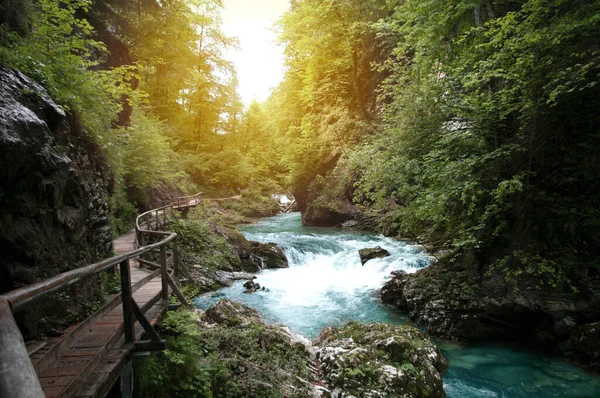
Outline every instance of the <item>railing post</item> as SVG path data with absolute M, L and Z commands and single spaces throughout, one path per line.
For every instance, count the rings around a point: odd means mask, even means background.
M 163 208 L 162 213 L 163 211 L 163 228 L 165 228 L 167 224 L 166 208 Z
M 157 209 L 155 213 L 156 221 L 156 231 L 159 231 L 160 229 L 159 222 L 159 218 L 158 211 Z
M 162 288 L 162 298 L 165 311 L 168 307 L 169 292 L 168 289 L 168 280 L 167 257 L 167 250 L 166 244 L 161 246 L 161 266 Z
M 172 244 L 173 244 L 173 256 L 174 262 L 173 260 L 174 274 L 174 278 L 176 282 L 179 282 L 180 268 L 179 270 L 180 265 L 179 261 L 179 255 L 177 243 L 177 239 L 175 239 Z
M 136 228 L 136 232 L 137 238 L 138 248 L 144 246 L 143 237 L 142 231 Z
M 12 310 L 7 300 L 0 298 L 0 397 L 21 397 L 44 398 L 45 396 L 35 371 L 28 354 L 24 341 L 12 314 Z
M 130 274 L 129 261 L 127 260 L 120 263 L 120 270 L 122 294 L 123 319 L 124 323 L 125 339 L 126 342 L 132 344 L 135 338 L 134 331 L 134 319 L 131 300 L 132 300 L 131 279 Z

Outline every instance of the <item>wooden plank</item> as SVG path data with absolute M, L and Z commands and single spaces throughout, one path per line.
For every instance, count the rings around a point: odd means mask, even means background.
M 166 308 L 171 290 L 184 302 L 186 301 L 169 274 L 168 264 L 180 269 L 176 246 L 171 255 L 166 245 L 177 237 L 169 232 L 157 231 L 149 234 L 161 236 L 162 241 L 135 251 L 136 240 L 146 232 L 136 228 L 115 241 L 115 249 L 120 255 L 58 276 L 9 293 L 3 297 L 16 308 L 40 299 L 50 292 L 58 290 L 120 263 L 123 296 L 116 295 L 100 310 L 84 321 L 68 329 L 63 337 L 51 342 L 40 342 L 30 346 L 29 354 L 39 365 L 40 380 L 47 396 L 71 396 L 85 385 L 89 396 L 99 396 L 97 392 L 111 386 L 98 386 L 91 392 L 89 380 L 94 386 L 98 382 L 118 377 L 118 372 L 127 356 L 131 356 L 133 346 L 123 347 L 117 352 L 113 347 L 128 329 L 127 340 L 133 341 L 144 332 L 154 340 L 138 345 L 138 349 L 164 349 L 164 343 L 153 328 Z M 127 261 L 147 252 L 160 249 L 160 270 L 150 273 L 130 266 Z M 173 206 L 166 206 L 147 213 L 149 217 L 144 221 L 146 227 L 160 229 L 168 226 L 167 208 L 173 213 Z M 112 364 L 118 361 L 120 365 L 104 373 L 95 373 L 105 361 L 110 352 Z M 184 202 L 186 207 L 200 203 L 196 196 Z M 132 312 L 139 320 L 139 325 L 132 316 Z
M 164 247 L 178 236 L 173 233 L 165 233 L 168 235 L 162 241 L 128 253 L 119 255 L 88 266 L 75 269 L 55 276 L 47 279 L 7 293 L 1 296 L 10 303 L 13 312 L 26 305 L 40 300 L 50 293 L 62 290 L 73 284 L 89 278 L 94 275 L 109 269 L 122 262 L 137 257 L 146 252 L 153 249 Z
M 67 397 L 74 396 L 77 390 L 83 387 L 87 378 L 91 375 L 93 371 L 102 361 L 108 352 L 115 344 L 119 339 L 123 332 L 123 328 L 119 329 L 95 354 L 90 360 L 82 363 L 74 362 L 74 364 L 78 364 L 77 370 L 78 371 L 60 394 L 61 397 Z
M 80 347 L 80 350 L 70 349 L 65 355 L 60 362 L 55 365 L 59 368 L 54 372 L 50 372 L 46 375 L 57 377 L 71 376 L 72 380 L 65 388 L 62 396 L 67 396 L 82 388 L 82 383 L 87 381 L 90 375 L 96 372 L 97 364 L 102 362 L 106 353 L 114 343 L 116 339 L 120 339 L 123 333 L 124 326 L 121 318 L 113 316 L 114 321 L 99 320 L 88 332 L 86 339 L 77 342 L 76 347 Z M 139 310 L 146 312 L 159 301 L 162 296 L 160 289 L 160 280 L 158 280 L 154 288 L 143 287 L 138 292 L 143 294 L 144 297 L 150 297 Z M 95 353 L 90 359 L 89 355 L 87 361 L 77 361 L 77 358 L 85 355 L 84 352 L 89 354 L 91 350 L 82 350 L 87 347 L 88 348 L 93 347 L 91 352 Z M 107 332 L 99 334 L 98 330 L 102 330 L 107 328 Z M 117 307 L 112 311 L 117 313 L 122 309 Z M 148 323 L 153 324 L 157 321 L 153 319 Z M 52 393 L 56 393 L 56 388 L 53 386 Z M 136 330 L 136 336 L 142 334 Z M 65 379 L 62 379 L 61 383 L 65 384 Z M 111 318 L 109 313 L 106 318 Z M 144 329 L 138 326 L 136 329 Z M 117 333 L 113 332 L 117 329 Z
M 44 389 L 45 390 L 46 390 L 51 387 L 62 387 L 66 386 L 70 382 L 72 378 L 68 376 L 63 376 L 61 377 L 44 377 L 40 378 L 40 383 Z
M 89 317 L 85 320 L 74 327 L 67 333 L 64 334 L 61 339 L 56 342 L 43 356 L 34 361 L 34 367 L 38 376 L 42 374 L 78 339 L 86 332 L 89 327 L 121 303 L 121 295 L 119 294 L 114 296 L 105 304 L 103 308 Z
M 45 341 L 36 341 L 31 343 L 26 346 L 28 354 L 30 357 L 41 351 L 43 348 L 47 346 L 47 342 Z
M 117 381 L 120 375 L 121 368 L 131 359 L 133 351 L 133 346 L 124 347 L 124 340 L 122 336 L 118 344 L 109 353 L 102 363 L 98 366 L 88 380 L 84 387 L 76 393 L 76 397 L 81 398 L 103 398 L 107 395 L 111 388 Z M 159 303 L 147 310 L 147 318 L 159 318 L 162 312 L 162 303 Z M 136 339 L 140 339 L 144 331 L 142 327 L 136 324 Z
M 168 274 L 167 263 L 167 256 L 166 245 L 162 245 L 160 249 L 161 249 L 161 278 L 162 286 L 161 290 L 164 309 L 166 310 L 168 306 L 169 294 Z

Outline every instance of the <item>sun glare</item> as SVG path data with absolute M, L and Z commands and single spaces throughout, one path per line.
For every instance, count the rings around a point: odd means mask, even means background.
M 227 58 L 233 62 L 237 70 L 239 81 L 239 91 L 243 102 L 247 107 L 253 100 L 262 101 L 267 99 L 271 90 L 283 79 L 283 50 L 276 45 L 276 34 L 272 29 L 273 25 L 277 20 L 289 7 L 289 0 L 224 0 L 223 29 L 227 35 L 237 37 L 240 42 L 240 49 L 227 51 Z

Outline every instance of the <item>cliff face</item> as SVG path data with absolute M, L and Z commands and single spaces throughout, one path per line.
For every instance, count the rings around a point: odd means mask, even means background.
M 101 150 L 82 134 L 75 119 L 66 115 L 48 96 L 44 89 L 19 72 L 0 67 L 0 207 L 0 293 L 14 289 L 72 269 L 93 263 L 112 254 L 112 239 L 110 230 L 108 193 L 110 174 Z M 96 279 L 76 286 L 16 315 L 25 334 L 34 334 L 42 328 L 46 332 L 61 328 L 63 322 L 77 319 L 101 300 L 99 284 Z

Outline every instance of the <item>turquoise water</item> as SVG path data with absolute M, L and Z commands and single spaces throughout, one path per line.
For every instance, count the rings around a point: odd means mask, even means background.
M 205 309 L 224 297 L 246 304 L 258 310 L 266 321 L 285 325 L 310 338 L 317 337 L 322 328 L 329 325 L 340 325 L 350 320 L 369 322 L 403 323 L 408 321 L 405 316 L 379 303 L 376 296 L 378 290 L 389 277 L 391 271 L 401 269 L 410 273 L 427 266 L 431 260 L 417 248 L 385 237 L 326 228 L 302 228 L 300 213 L 280 215 L 240 228 L 248 239 L 263 242 L 275 242 L 284 248 L 290 264 L 288 269 L 261 271 L 256 281 L 269 290 L 250 294 L 243 294 L 242 282 L 221 290 L 216 294 L 198 297 L 195 301 L 198 306 Z M 573 366 L 541 356 L 503 346 L 481 346 L 463 347 L 438 341 L 451 366 L 444 376 L 444 386 L 449 398 L 498 397 L 530 397 L 534 398 L 559 397 L 600 397 L 600 378 L 589 374 Z M 390 251 L 391 257 L 372 260 L 362 266 L 358 254 L 360 248 L 380 246 Z

